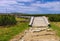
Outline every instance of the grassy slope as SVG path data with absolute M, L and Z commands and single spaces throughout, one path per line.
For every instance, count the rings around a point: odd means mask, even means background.
M 28 28 L 28 22 L 24 22 L 26 23 L 17 23 L 17 25 L 13 26 L 8 27 L 10 26 L 3 27 L 0 27 L 0 41 L 7 41 L 17 34 L 23 31 Z
M 60 22 L 51 22 L 51 28 L 56 31 L 57 35 L 60 37 Z

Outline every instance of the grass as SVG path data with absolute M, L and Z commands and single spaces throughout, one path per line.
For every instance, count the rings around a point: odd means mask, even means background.
M 28 22 L 23 23 L 22 21 L 22 23 L 18 22 L 16 25 L 12 26 L 4 26 L 6 27 L 2 26 L 0 28 L 0 41 L 8 41 L 14 36 L 20 33 L 26 29 L 28 28 Z
M 28 19 L 22 18 L 16 18 L 17 21 L 21 21 L 26 20 Z
M 51 28 L 56 31 L 56 33 L 60 38 L 60 22 L 51 22 Z

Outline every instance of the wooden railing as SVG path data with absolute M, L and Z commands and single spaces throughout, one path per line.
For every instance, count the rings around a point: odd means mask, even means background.
M 34 20 L 34 16 L 32 16 L 30 20 L 29 26 L 32 26 Z

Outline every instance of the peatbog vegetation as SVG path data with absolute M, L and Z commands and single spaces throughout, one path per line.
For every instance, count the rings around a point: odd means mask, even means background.
M 60 15 L 50 15 L 48 16 L 50 21 L 55 22 L 60 22 Z
M 16 24 L 16 20 L 14 15 L 0 15 L 0 26 L 8 25 L 12 25 Z

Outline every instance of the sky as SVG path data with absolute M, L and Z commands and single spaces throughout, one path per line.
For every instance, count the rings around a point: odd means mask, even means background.
M 12 13 L 17 12 L 22 13 L 35 14 L 55 14 L 53 13 L 57 14 L 60 13 L 60 0 L 0 0 L 0 13 Z

